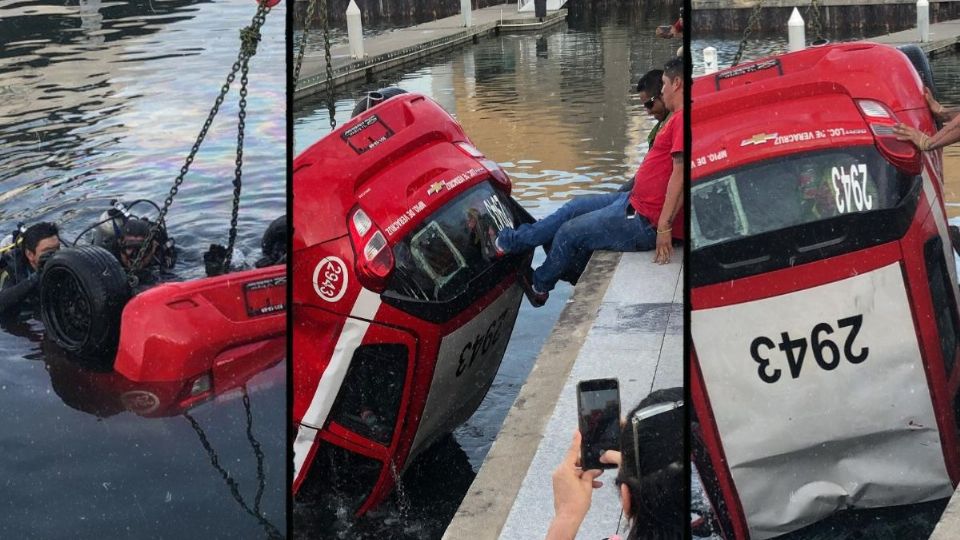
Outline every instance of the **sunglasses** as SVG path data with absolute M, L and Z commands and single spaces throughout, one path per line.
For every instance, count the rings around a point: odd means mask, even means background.
M 631 420 L 634 446 L 634 456 L 636 470 L 639 474 L 640 468 L 638 427 L 644 421 L 656 416 L 673 411 L 679 408 L 683 407 L 684 403 L 681 399 L 680 401 L 670 402 L 657 404 L 642 408 L 635 413 Z
M 647 109 L 651 109 L 654 105 L 655 101 L 660 96 L 654 96 L 643 102 L 643 106 Z

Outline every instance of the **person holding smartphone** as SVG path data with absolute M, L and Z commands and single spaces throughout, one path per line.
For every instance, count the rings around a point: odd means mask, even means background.
M 619 465 L 616 479 L 624 514 L 629 517 L 631 524 L 626 539 L 669 540 L 683 538 L 688 517 L 684 515 L 683 432 L 684 427 L 683 388 L 671 388 L 656 391 L 647 396 L 628 415 L 620 430 L 619 449 L 605 452 L 599 459 L 603 463 Z M 555 515 L 547 534 L 547 540 L 573 540 L 590 507 L 593 490 L 603 485 L 597 479 L 603 471 L 596 469 L 580 469 L 581 436 L 578 430 L 574 436 L 572 444 L 563 461 L 553 473 L 553 487 Z

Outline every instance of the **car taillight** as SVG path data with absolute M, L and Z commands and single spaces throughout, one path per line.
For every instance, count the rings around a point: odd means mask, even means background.
M 408 348 L 399 344 L 377 344 L 358 346 L 351 361 L 345 377 L 329 414 L 329 419 L 360 435 L 388 446 L 392 438 L 401 402 L 408 359 Z
M 496 161 L 488 158 L 480 151 L 468 143 L 464 142 L 460 142 L 455 145 L 469 156 L 477 160 L 491 175 L 503 192 L 510 194 L 512 188 L 512 184 L 509 177 Z
M 351 214 L 349 220 L 350 234 L 356 257 L 356 267 L 358 276 L 362 284 L 367 288 L 376 292 L 382 292 L 386 287 L 386 282 L 394 267 L 394 257 L 384 235 L 361 208 L 357 208 Z
M 896 167 L 912 176 L 920 174 L 922 167 L 919 150 L 909 141 L 898 141 L 892 128 L 899 122 L 893 112 L 882 103 L 871 100 L 857 100 L 857 104 L 864 118 L 867 122 L 882 154 Z

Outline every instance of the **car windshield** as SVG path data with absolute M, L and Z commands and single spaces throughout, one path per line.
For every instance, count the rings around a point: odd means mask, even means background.
M 909 185 L 907 176 L 899 172 L 872 146 L 859 146 L 840 149 L 799 154 L 728 171 L 697 183 L 691 188 L 691 206 L 692 250 L 729 241 L 848 214 L 867 212 L 896 207 Z
M 494 189 L 487 181 L 462 194 L 429 217 L 394 247 L 395 269 L 388 288 L 394 293 L 412 299 L 430 301 L 448 301 L 463 292 L 475 278 L 497 263 L 494 240 L 501 229 L 518 225 L 520 221 L 507 196 Z

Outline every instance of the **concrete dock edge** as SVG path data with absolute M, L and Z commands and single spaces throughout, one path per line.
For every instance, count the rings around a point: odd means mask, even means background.
M 505 524 L 529 467 L 536 453 L 548 421 L 573 364 L 577 358 L 590 330 L 621 257 L 619 253 L 599 252 L 594 255 L 530 372 L 480 470 L 458 511 L 443 536 L 444 540 L 471 539 L 481 540 L 498 538 Z

